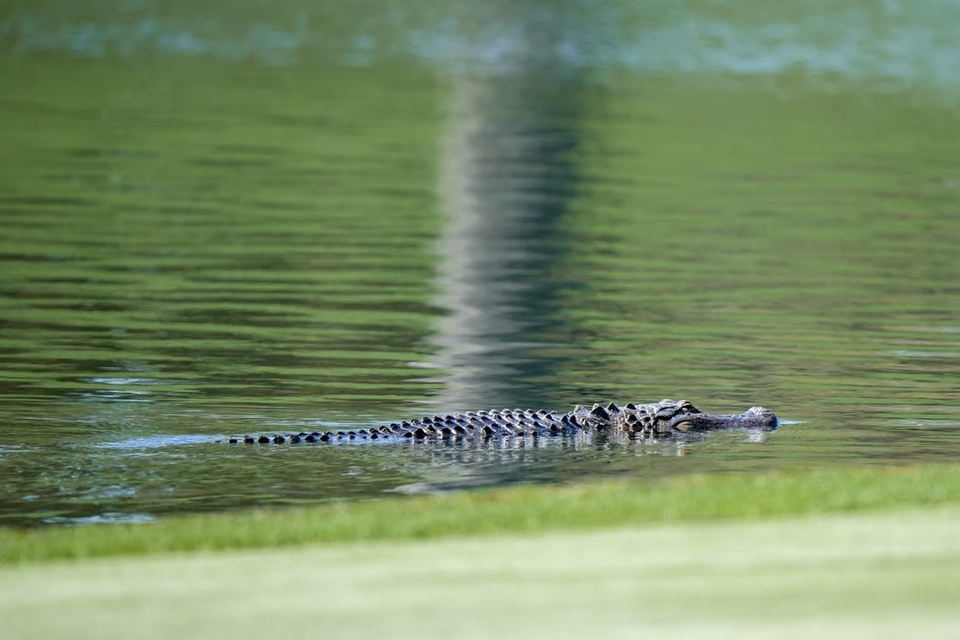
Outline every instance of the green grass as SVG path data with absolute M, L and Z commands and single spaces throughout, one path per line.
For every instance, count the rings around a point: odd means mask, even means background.
M 562 638 L 567 637 L 806 638 L 818 635 L 849 638 L 960 638 L 960 466 L 919 466 L 720 476 L 688 476 L 649 483 L 621 482 L 557 488 L 529 487 L 306 509 L 174 518 L 144 525 L 59 528 L 31 531 L 0 530 L 0 611 L 4 638 L 263 638 Z
M 613 482 L 563 487 L 524 487 L 298 509 L 172 518 L 149 524 L 22 530 L 0 529 L 0 565 L 32 561 L 170 552 L 235 549 L 365 541 L 389 541 L 541 532 L 556 530 L 582 530 L 655 524 L 738 519 L 762 519 L 907 507 L 960 505 L 960 466 L 931 466 L 824 469 L 807 472 L 717 476 L 684 476 L 652 482 Z
M 687 523 L 581 531 L 544 531 L 537 533 L 321 545 L 20 564 L 0 569 L 0 614 L 6 639 L 33 638 L 265 638 L 565 638 L 574 637 L 807 638 L 815 636 L 853 638 L 956 638 L 960 632 L 960 507 L 919 509 L 770 520 Z

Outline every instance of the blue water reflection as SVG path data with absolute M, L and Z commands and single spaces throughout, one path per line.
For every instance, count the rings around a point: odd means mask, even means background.
M 339 5 L 295 1 L 275 3 L 237 2 L 225 6 L 214 0 L 156 9 L 153 4 L 49 1 L 7 12 L 0 22 L 0 49 L 14 53 L 55 52 L 97 58 L 153 55 L 208 56 L 234 62 L 255 61 L 272 67 L 329 61 L 362 68 L 400 57 L 453 71 L 479 68 L 511 72 L 534 65 L 556 69 L 628 69 L 634 72 L 682 74 L 779 74 L 796 70 L 819 75 L 825 84 L 864 79 L 893 83 L 898 86 L 932 86 L 951 93 L 958 84 L 960 6 L 949 0 L 854 2 L 781 2 L 774 8 L 762 2 L 674 2 L 667 0 L 597 3 L 572 0 L 564 2 L 369 2 L 353 11 Z

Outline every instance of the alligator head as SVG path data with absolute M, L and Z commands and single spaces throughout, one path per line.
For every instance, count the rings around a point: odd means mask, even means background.
M 636 405 L 631 403 L 622 407 L 612 404 L 605 406 L 596 405 L 590 410 L 577 406 L 573 413 L 579 423 L 601 430 L 610 429 L 646 435 L 655 435 L 666 434 L 676 431 L 682 432 L 734 428 L 751 428 L 774 429 L 777 425 L 777 417 L 771 410 L 761 407 L 752 407 L 742 414 L 726 415 L 717 415 L 704 413 L 688 401 L 664 399 L 657 403 Z
M 718 415 L 705 413 L 695 408 L 688 402 L 682 401 L 689 406 L 687 410 L 678 411 L 665 422 L 671 429 L 679 431 L 693 431 L 738 428 L 748 428 L 772 430 L 778 426 L 778 420 L 773 411 L 763 407 L 752 407 L 741 414 Z

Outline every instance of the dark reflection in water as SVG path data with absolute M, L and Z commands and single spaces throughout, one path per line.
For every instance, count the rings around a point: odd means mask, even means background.
M 580 178 L 576 162 L 580 133 L 578 102 L 583 97 L 575 75 L 557 76 L 542 69 L 540 74 L 500 77 L 461 76 L 452 82 L 448 122 L 444 133 L 440 161 L 440 194 L 447 221 L 435 249 L 440 256 L 437 304 L 449 312 L 438 320 L 432 340 L 439 348 L 432 362 L 445 372 L 439 392 L 428 402 L 431 408 L 482 406 L 547 406 L 555 396 L 542 386 L 544 374 L 567 366 L 562 357 L 543 353 L 553 339 L 571 333 L 558 309 L 557 292 L 577 285 L 556 280 L 558 258 L 573 246 L 564 223 L 571 199 L 577 194 Z
M 196 21 L 205 7 L 145 17 L 133 5 L 123 12 L 51 2 L 1 19 L 0 108 L 0 223 L 0 521 L 17 525 L 141 521 L 168 514 L 357 499 L 505 484 L 910 461 L 955 461 L 960 447 L 958 232 L 960 129 L 954 107 L 955 39 L 941 37 L 951 22 L 868 3 L 838 17 L 830 34 L 804 20 L 732 7 L 721 17 L 708 6 L 649 3 L 552 5 L 463 3 L 461 22 L 445 22 L 431 8 L 285 23 L 286 10 L 222 13 L 221 21 Z M 785 425 L 763 440 L 743 431 L 657 444 L 553 441 L 476 446 L 229 447 L 215 441 L 230 434 L 363 426 L 429 413 L 509 406 L 566 410 L 576 403 L 653 400 L 685 397 L 709 412 L 735 412 L 759 403 L 777 410 Z M 327 11 L 315 3 L 300 7 L 307 18 Z

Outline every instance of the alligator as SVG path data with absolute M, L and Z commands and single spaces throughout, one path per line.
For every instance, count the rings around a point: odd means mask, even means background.
M 736 428 L 770 430 L 777 428 L 778 420 L 772 411 L 763 407 L 752 407 L 742 414 L 718 415 L 703 413 L 688 401 L 665 399 L 653 404 L 627 404 L 622 407 L 612 403 L 603 406 L 595 403 L 591 409 L 578 405 L 568 413 L 542 410 L 503 410 L 481 411 L 424 417 L 366 429 L 333 430 L 283 435 L 250 435 L 228 438 L 231 444 L 335 443 L 356 440 L 388 440 L 409 441 L 504 437 L 571 436 L 586 433 L 611 433 L 646 440 L 692 432 Z

